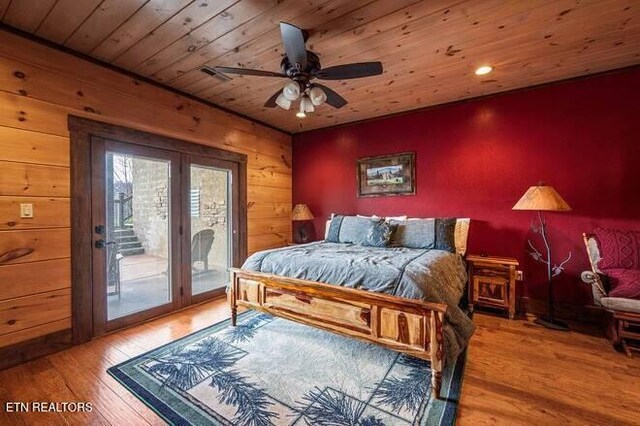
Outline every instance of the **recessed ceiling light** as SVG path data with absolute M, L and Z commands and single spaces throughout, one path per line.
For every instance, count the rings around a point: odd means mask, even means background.
M 296 113 L 296 117 L 301 118 L 305 118 L 306 116 L 305 112 L 301 111 L 300 111 Z
M 475 70 L 475 74 L 479 76 L 488 74 L 493 71 L 493 67 L 488 65 L 487 65 L 479 67 Z

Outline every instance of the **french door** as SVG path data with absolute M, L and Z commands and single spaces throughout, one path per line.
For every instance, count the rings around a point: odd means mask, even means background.
M 222 294 L 229 278 L 229 267 L 237 264 L 238 224 L 238 164 L 220 159 L 93 136 L 91 140 L 91 216 L 92 228 L 93 332 L 94 336 L 155 317 Z

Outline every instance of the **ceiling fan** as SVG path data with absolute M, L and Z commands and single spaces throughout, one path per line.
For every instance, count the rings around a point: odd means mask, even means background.
M 299 110 L 296 115 L 301 118 L 305 117 L 307 113 L 314 111 L 314 107 L 326 103 L 335 108 L 341 108 L 347 104 L 347 100 L 328 87 L 312 81 L 316 79 L 325 80 L 339 80 L 359 78 L 380 75 L 383 71 L 381 62 L 370 62 L 354 63 L 334 66 L 323 69 L 317 54 L 306 49 L 305 43 L 308 36 L 307 32 L 289 23 L 281 22 L 280 27 L 285 53 L 281 62 L 281 72 L 274 72 L 259 70 L 216 66 L 212 67 L 204 66 L 200 70 L 210 75 L 214 75 L 224 80 L 231 80 L 226 74 L 232 74 L 252 76 L 287 78 L 291 80 L 285 84 L 283 89 L 279 90 L 268 99 L 264 106 L 271 108 L 278 106 L 286 110 L 290 109 L 293 101 L 300 99 Z

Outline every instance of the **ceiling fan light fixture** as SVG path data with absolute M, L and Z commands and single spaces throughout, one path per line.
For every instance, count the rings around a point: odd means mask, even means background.
M 305 95 L 301 98 L 300 105 L 300 110 L 306 113 L 313 112 L 314 112 L 314 105 L 309 96 Z
M 280 107 L 286 110 L 289 110 L 291 105 L 292 101 L 287 98 L 284 94 L 285 93 L 280 93 L 280 95 L 276 98 L 275 103 Z
M 314 106 L 319 106 L 325 103 L 327 99 L 327 96 L 325 92 L 320 87 L 314 86 L 309 91 L 309 97 L 311 101 Z
M 294 81 L 290 81 L 284 86 L 283 90 L 283 94 L 288 100 L 293 101 L 299 98 L 300 94 L 300 87 L 298 83 Z
M 475 74 L 479 76 L 486 75 L 493 71 L 493 67 L 489 65 L 484 65 L 479 67 L 475 70 Z
M 300 118 L 304 118 L 306 117 L 306 113 L 303 111 L 299 111 L 296 113 L 296 117 Z

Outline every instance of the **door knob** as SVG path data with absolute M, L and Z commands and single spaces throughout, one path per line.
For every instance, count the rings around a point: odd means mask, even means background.
M 115 242 L 111 241 L 108 242 L 102 239 L 98 240 L 96 240 L 94 244 L 96 248 L 106 248 L 108 245 L 115 244 Z

